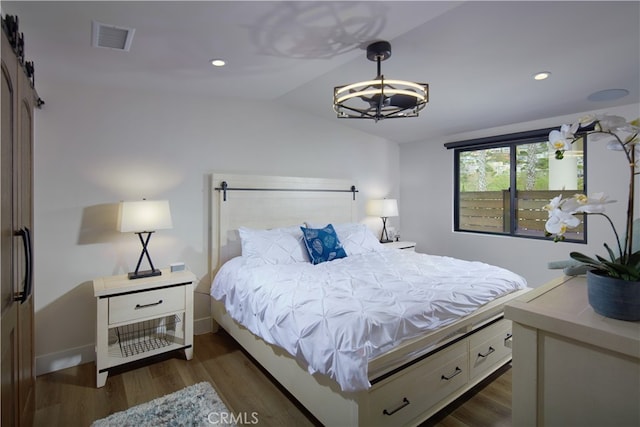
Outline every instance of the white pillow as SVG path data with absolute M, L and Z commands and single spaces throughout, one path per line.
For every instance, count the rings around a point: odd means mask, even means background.
M 306 248 L 303 241 L 302 232 L 299 226 L 294 227 L 280 228 L 265 230 L 252 229 L 244 227 L 240 227 L 238 231 L 240 236 L 242 249 L 242 255 L 252 262 L 262 264 L 288 264 L 302 262 L 309 262 Z
M 383 246 L 368 227 L 364 224 L 356 223 L 343 223 L 341 224 L 332 224 L 340 241 L 348 256 L 369 252 L 373 252 L 381 250 Z M 305 224 L 310 228 L 323 228 L 328 224 L 307 223 Z

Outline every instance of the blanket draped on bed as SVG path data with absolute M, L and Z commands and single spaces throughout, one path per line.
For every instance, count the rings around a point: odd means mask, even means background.
M 361 254 L 315 265 L 306 262 L 289 264 L 252 265 L 240 256 L 224 264 L 214 279 L 210 295 L 224 303 L 231 317 L 268 342 L 282 347 L 306 366 L 310 373 L 320 372 L 336 380 L 344 392 L 369 389 L 367 366 L 369 360 L 393 348 L 403 341 L 454 322 L 496 298 L 526 287 L 526 282 L 522 277 L 505 269 L 486 264 L 387 248 L 383 250 Z

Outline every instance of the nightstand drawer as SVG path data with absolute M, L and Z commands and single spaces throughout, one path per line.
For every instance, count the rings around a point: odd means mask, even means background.
M 176 286 L 168 288 L 111 297 L 109 299 L 109 324 L 113 324 L 160 315 L 164 313 L 169 313 L 185 309 L 185 286 Z

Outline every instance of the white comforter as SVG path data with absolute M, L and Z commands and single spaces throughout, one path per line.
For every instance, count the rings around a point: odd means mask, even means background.
M 234 258 L 221 267 L 212 284 L 211 295 L 224 303 L 231 317 L 268 342 L 280 346 L 304 364 L 312 374 L 317 371 L 336 380 L 344 392 L 370 388 L 367 373 L 368 360 L 394 347 L 402 341 L 453 322 L 498 297 L 526 287 L 524 278 L 507 270 L 486 264 L 386 248 L 380 251 L 352 256 L 316 265 L 303 263 L 250 266 L 242 257 Z

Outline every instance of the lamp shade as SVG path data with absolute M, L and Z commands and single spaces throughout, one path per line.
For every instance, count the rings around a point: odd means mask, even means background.
M 142 200 L 144 201 L 125 202 L 121 202 L 119 208 L 118 231 L 123 232 L 142 232 L 155 231 L 161 229 L 168 229 L 172 228 L 172 222 L 169 203 L 167 200 L 154 201 Z
M 367 215 L 381 217 L 385 218 L 398 216 L 398 207 L 396 199 L 382 199 L 378 200 L 369 200 L 366 207 L 366 211 Z

